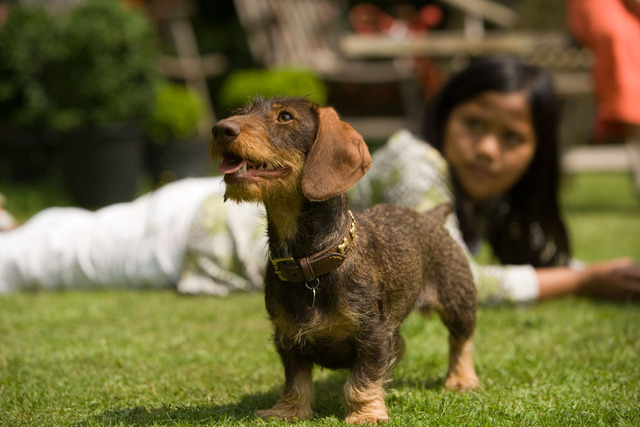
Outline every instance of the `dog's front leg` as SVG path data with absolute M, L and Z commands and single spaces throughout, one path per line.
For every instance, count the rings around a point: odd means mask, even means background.
M 270 418 L 290 421 L 311 419 L 313 416 L 313 412 L 312 408 L 314 391 L 313 387 L 312 374 L 313 362 L 303 358 L 299 350 L 288 348 L 284 348 L 280 339 L 276 338 L 276 346 L 284 367 L 285 375 L 285 381 L 283 393 L 276 404 L 270 409 L 256 411 L 256 415 L 263 418 Z
M 350 424 L 358 424 L 387 422 L 389 418 L 384 400 L 385 395 L 384 386 L 388 380 L 390 364 L 393 364 L 393 356 L 389 340 L 383 339 L 377 340 L 371 338 L 377 334 L 370 334 L 366 343 L 361 343 L 356 362 L 345 384 L 346 416 L 345 421 Z

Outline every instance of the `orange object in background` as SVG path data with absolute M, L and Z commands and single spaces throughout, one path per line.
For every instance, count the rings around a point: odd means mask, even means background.
M 597 99 L 599 133 L 617 133 L 616 128 L 622 128 L 626 125 L 640 125 L 640 16 L 633 13 L 625 5 L 625 0 L 568 0 L 568 17 L 570 30 L 580 43 L 592 50 L 595 60 L 592 73 Z

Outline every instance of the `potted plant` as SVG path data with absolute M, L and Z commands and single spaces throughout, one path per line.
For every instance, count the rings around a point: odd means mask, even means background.
M 198 134 L 198 124 L 205 116 L 205 105 L 203 100 L 194 92 L 184 85 L 170 82 L 163 82 L 156 87 L 153 108 L 145 123 L 145 132 L 148 142 L 147 156 L 149 169 L 156 185 L 161 185 L 176 179 L 192 176 L 202 176 L 211 171 L 211 163 L 207 156 L 209 137 Z
M 63 133 L 60 143 L 62 149 L 63 173 L 69 191 L 78 204 L 87 207 L 97 207 L 134 198 L 137 189 L 137 184 L 143 165 L 143 147 L 142 124 L 152 105 L 153 91 L 157 77 L 154 64 L 157 57 L 155 33 L 146 15 L 136 9 L 124 8 L 121 1 L 107 0 L 87 0 L 72 10 L 64 21 L 62 38 L 67 50 L 61 61 L 48 70 L 49 90 L 56 106 L 53 125 Z
M 4 179 L 21 180 L 29 180 L 45 176 L 49 169 L 54 139 L 51 131 L 52 119 L 56 108 L 47 87 L 47 71 L 65 55 L 66 48 L 61 41 L 61 25 L 42 8 L 34 7 L 27 8 L 14 5 L 5 22 L 0 28 L 0 108 L 0 174 Z

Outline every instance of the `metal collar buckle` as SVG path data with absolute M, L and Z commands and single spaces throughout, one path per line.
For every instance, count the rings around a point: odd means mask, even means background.
M 275 271 L 275 273 L 280 280 L 285 281 L 286 281 L 286 278 L 284 277 L 282 272 L 279 266 L 279 263 L 284 262 L 293 262 L 295 261 L 293 257 L 291 257 L 273 258 L 270 253 L 269 257 Z

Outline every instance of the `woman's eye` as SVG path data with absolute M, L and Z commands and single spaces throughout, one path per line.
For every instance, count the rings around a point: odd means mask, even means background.
M 484 123 L 480 120 L 476 118 L 469 118 L 465 120 L 465 126 L 470 130 L 473 132 L 480 132 L 484 130 Z
M 278 116 L 277 120 L 282 123 L 291 121 L 292 119 L 293 121 L 293 117 L 289 112 L 285 111 L 282 111 Z
M 510 131 L 505 134 L 503 138 L 507 146 L 512 147 L 513 147 L 520 145 L 523 141 L 524 143 L 524 138 L 521 134 L 517 132 Z

